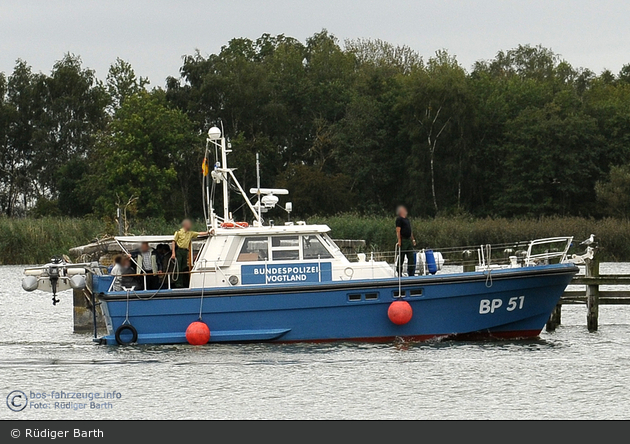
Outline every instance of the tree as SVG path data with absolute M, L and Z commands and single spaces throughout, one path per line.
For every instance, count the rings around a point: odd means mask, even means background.
M 186 215 L 190 208 L 188 189 L 184 184 L 196 180 L 192 171 L 192 165 L 197 165 L 198 178 L 202 159 L 201 144 L 189 119 L 181 111 L 169 108 L 162 91 L 157 90 L 151 93 L 140 92 L 126 98 L 121 107 L 116 112 L 108 129 L 100 134 L 94 154 L 91 159 L 90 173 L 83 183 L 83 189 L 94 197 L 96 214 L 103 216 L 114 216 L 117 203 L 125 203 L 137 196 L 134 212 L 138 217 L 159 217 L 174 218 Z
M 33 74 L 30 67 L 23 61 L 18 60 L 13 72 L 3 84 L 2 127 L 3 138 L 0 147 L 0 202 L 3 211 L 7 216 L 24 215 L 30 206 L 35 203 L 37 195 L 37 172 L 33 165 L 36 154 L 36 147 L 34 135 L 41 125 L 41 115 L 43 108 L 42 88 L 43 78 L 42 74 Z
M 115 63 L 110 66 L 106 79 L 107 91 L 111 99 L 112 110 L 115 110 L 121 107 L 125 99 L 146 90 L 146 86 L 150 83 L 147 77 L 137 77 L 131 65 L 127 62 L 119 58 L 117 58 Z
M 630 164 L 611 167 L 610 172 L 606 181 L 597 181 L 595 188 L 597 198 L 604 214 L 611 216 L 626 218 L 630 217 Z
M 350 178 L 342 174 L 327 174 L 314 167 L 305 165 L 294 165 L 289 167 L 279 182 L 280 186 L 289 189 L 296 214 L 303 216 L 324 215 L 332 215 L 343 212 L 347 212 L 352 206 L 353 196 L 350 190 Z
M 465 124 L 470 108 L 466 80 L 466 74 L 454 57 L 449 56 L 445 51 L 439 51 L 427 63 L 426 68 L 413 71 L 406 79 L 405 91 L 401 97 L 400 105 L 403 110 L 406 129 L 412 142 L 412 155 L 409 163 L 413 169 L 410 173 L 411 179 L 420 179 L 418 172 L 422 171 L 419 163 L 422 159 L 421 151 L 426 150 L 428 154 L 430 185 L 434 215 L 439 212 L 438 199 L 436 188 L 436 156 L 438 143 L 443 143 L 448 150 L 444 157 L 456 158 L 455 165 L 459 162 L 460 168 L 456 168 L 455 182 L 457 186 L 457 205 L 460 206 L 462 151 L 464 144 Z
M 405 74 L 409 74 L 413 70 L 423 65 L 422 57 L 414 50 L 405 45 L 399 47 L 379 39 L 355 39 L 355 40 L 345 40 L 345 51 L 353 55 L 356 61 L 359 66 L 373 66 L 387 69 L 392 72 Z
M 607 70 L 597 75 L 586 68 L 574 68 L 548 47 L 523 45 L 498 53 L 493 59 L 476 63 L 469 74 L 444 50 L 425 61 L 407 46 L 395 46 L 380 40 L 347 40 L 344 45 L 324 29 L 302 41 L 283 35 L 262 34 L 258 39 L 236 38 L 226 43 L 219 52 L 205 56 L 198 52 L 185 57 L 178 77 L 167 78 L 167 90 L 147 90 L 148 80 L 137 76 L 129 63 L 117 58 L 103 83 L 74 56 L 69 54 L 55 64 L 50 74 L 34 73 L 25 62 L 18 61 L 11 75 L 0 75 L 0 213 L 9 214 L 113 215 L 116 205 L 131 201 L 138 216 L 176 217 L 202 214 L 199 166 L 202 156 L 202 137 L 211 126 L 220 126 L 231 141 L 230 164 L 247 189 L 254 183 L 256 154 L 260 154 L 264 186 L 290 186 L 296 205 L 296 214 L 330 214 L 338 211 L 385 212 L 404 202 L 418 216 L 467 212 L 477 216 L 602 215 L 595 190 L 604 187 L 612 165 L 627 165 L 630 154 L 630 63 L 616 75 Z
M 421 57 L 406 47 L 396 47 L 381 41 L 362 40 L 346 42 L 346 50 L 352 53 L 356 60 L 355 72 L 350 87 L 351 93 L 350 100 L 346 107 L 344 116 L 335 126 L 335 134 L 333 142 L 335 149 L 335 167 L 352 180 L 351 190 L 356 198 L 351 206 L 363 212 L 381 213 L 403 202 L 407 203 L 406 165 L 410 152 L 409 141 L 405 139 L 400 130 L 402 118 L 397 107 L 403 93 L 403 80 L 413 70 L 422 69 L 423 63 Z
M 602 145 L 595 120 L 583 113 L 573 113 L 574 106 L 564 109 L 556 103 L 552 103 L 541 109 L 528 108 L 506 126 L 506 137 L 505 162 L 503 166 L 502 190 L 500 196 L 495 196 L 495 203 L 499 213 L 505 216 L 538 216 L 542 215 L 593 214 L 595 200 L 594 185 L 600 174 L 597 162 Z
M 71 160 L 85 159 L 93 146 L 97 132 L 105 127 L 107 122 L 105 108 L 109 102 L 109 98 L 101 82 L 96 79 L 94 71 L 82 68 L 80 58 L 69 54 L 54 65 L 51 75 L 41 78 L 43 108 L 38 128 L 33 135 L 33 142 L 36 147 L 36 155 L 33 159 L 31 167 L 37 170 L 36 187 L 39 198 L 57 199 L 59 190 L 60 168 Z

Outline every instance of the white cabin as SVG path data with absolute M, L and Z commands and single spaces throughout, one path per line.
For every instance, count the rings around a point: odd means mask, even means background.
M 209 237 L 194 263 L 190 284 L 191 288 L 218 286 L 228 286 L 337 281 L 394 277 L 393 267 L 386 262 L 370 260 L 350 262 L 328 235 L 330 228 L 325 225 L 288 224 L 281 226 L 262 226 L 243 228 L 218 228 L 213 236 Z

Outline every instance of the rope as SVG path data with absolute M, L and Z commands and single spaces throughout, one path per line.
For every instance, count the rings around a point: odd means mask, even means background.
M 486 270 L 488 271 L 487 277 L 485 283 L 486 288 L 491 288 L 493 284 L 492 279 L 491 272 L 493 271 L 490 269 Z M 484 272 L 485 274 L 485 271 Z
M 174 261 L 174 264 L 172 276 L 173 276 L 171 280 L 174 282 L 176 282 L 178 280 L 180 272 L 179 271 L 179 265 L 177 260 L 171 257 L 169 260 L 167 267 L 167 271 L 170 266 L 171 261 Z
M 139 300 L 149 300 L 153 298 L 161 291 L 164 284 L 168 278 L 166 274 L 169 274 L 167 273 L 166 273 L 158 289 L 155 290 L 154 293 L 147 297 L 141 297 L 137 292 L 133 291 L 135 297 Z M 172 259 L 173 258 L 169 258 L 169 260 L 167 264 L 167 272 L 170 265 L 173 260 L 175 264 L 174 270 L 176 267 L 177 269 L 177 261 Z
M 131 325 L 129 319 L 129 297 L 131 290 L 130 288 L 128 291 L 127 289 L 126 306 L 126 314 L 125 321 L 121 324 L 123 325 L 127 324 Z
M 400 298 L 402 297 L 401 286 L 402 266 L 401 248 L 398 244 L 397 246 L 396 244 L 395 251 L 398 250 L 398 254 L 397 258 L 396 263 L 398 267 L 398 297 Z
M 199 317 L 199 321 L 202 321 L 203 300 L 204 296 L 205 280 L 205 276 L 207 273 L 205 272 L 203 273 L 202 274 L 202 284 L 200 302 Z M 206 264 L 206 260 L 204 258 L 204 269 Z

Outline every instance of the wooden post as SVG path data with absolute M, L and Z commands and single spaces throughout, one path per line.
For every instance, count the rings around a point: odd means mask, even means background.
M 561 323 L 561 310 L 562 306 L 561 302 L 558 302 L 558 303 L 551 314 L 549 319 L 547 322 L 546 327 L 546 331 L 551 332 L 551 331 L 555 331 L 556 327 L 560 325 Z
M 91 302 L 87 290 L 83 290 L 73 289 L 73 317 L 74 333 L 81 333 L 93 330 L 93 315 Z M 96 310 L 97 324 L 98 328 L 102 331 L 106 328 L 104 318 L 100 306 L 97 305 Z
M 590 333 L 598 330 L 599 293 L 599 285 L 587 285 L 586 288 L 587 316 L 587 326 Z M 599 277 L 599 259 L 596 257 L 590 260 L 586 260 L 586 277 Z

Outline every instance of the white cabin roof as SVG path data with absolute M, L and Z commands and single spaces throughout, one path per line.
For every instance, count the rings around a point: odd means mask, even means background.
M 215 231 L 217 236 L 222 236 L 237 235 L 241 236 L 264 235 L 292 234 L 327 233 L 332 230 L 326 225 L 278 225 L 276 226 L 259 226 L 261 227 L 250 226 L 246 228 L 219 228 Z
M 124 243 L 136 243 L 140 242 L 159 243 L 167 243 L 173 241 L 174 234 L 170 234 L 168 235 L 150 235 L 128 236 L 115 236 L 114 239 L 119 242 Z
M 295 234 L 300 234 L 317 233 L 321 234 L 330 232 L 332 230 L 326 225 L 279 225 L 277 226 L 262 226 L 258 227 L 250 226 L 246 228 L 218 228 L 216 231 L 216 236 L 245 236 L 268 235 Z M 115 240 L 122 243 L 139 243 L 143 242 L 156 243 L 167 243 L 173 241 L 174 234 L 166 235 L 150 235 L 128 236 L 114 236 Z

